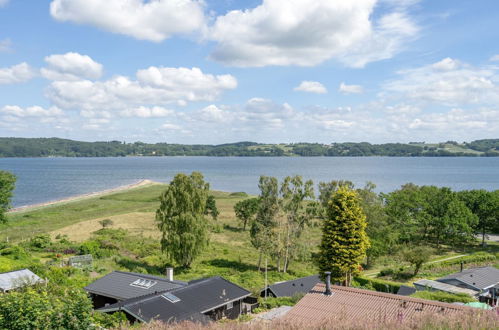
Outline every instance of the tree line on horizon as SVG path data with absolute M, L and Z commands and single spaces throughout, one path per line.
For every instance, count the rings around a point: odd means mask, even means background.
M 257 156 L 261 157 L 296 156 L 303 156 L 312 157 L 319 156 L 332 157 L 389 156 L 408 157 L 483 156 L 491 157 L 499 156 L 499 139 L 488 139 L 465 142 L 460 144 L 454 141 L 436 144 L 427 144 L 423 142 L 373 144 L 366 142 L 355 143 L 351 142 L 326 144 L 312 143 L 266 144 L 251 142 L 243 142 L 215 145 L 199 145 L 157 143 L 153 144 L 140 142 L 127 143 L 119 141 L 87 142 L 56 138 L 16 138 L 2 137 L 0 141 L 0 157 L 114 157 L 137 156 L 211 156 L 218 157 L 233 156 L 246 157 Z

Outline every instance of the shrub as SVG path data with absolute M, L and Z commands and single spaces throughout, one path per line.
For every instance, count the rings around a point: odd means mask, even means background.
M 85 292 L 75 289 L 53 292 L 49 289 L 42 287 L 37 288 L 29 288 L 23 291 L 16 291 L 6 294 L 0 295 L 0 328 L 5 329 L 87 329 L 91 328 L 91 319 L 92 305 Z
M 360 277 L 355 277 L 352 286 L 360 287 L 367 289 L 374 289 L 375 291 L 382 292 L 397 293 L 400 288 L 401 284 L 399 283 L 382 280 Z
M 28 257 L 28 254 L 25 249 L 20 246 L 16 245 L 13 246 L 4 248 L 5 249 L 0 250 L 0 255 L 8 256 L 11 259 L 15 260 L 19 260 L 24 259 Z
M 248 194 L 245 192 L 234 192 L 229 195 L 231 197 L 248 197 Z
M 99 221 L 99 224 L 101 224 L 102 228 L 105 228 L 110 226 L 113 225 L 113 221 L 110 219 L 106 219 Z
M 470 296 L 463 293 L 457 294 L 453 294 L 445 292 L 439 291 L 419 291 L 411 295 L 412 297 L 430 300 L 434 300 L 448 303 L 461 302 L 465 303 L 470 302 L 477 301 Z
M 114 328 L 121 328 L 128 325 L 128 321 L 126 316 L 123 312 L 119 312 L 110 314 L 108 313 L 94 312 L 92 317 L 93 323 L 99 326 L 107 329 Z
M 41 234 L 35 236 L 30 239 L 29 243 L 29 247 L 36 250 L 40 250 L 48 248 L 51 244 L 51 240 L 50 235 L 46 234 Z
M 291 297 L 267 297 L 267 299 L 260 297 L 258 299 L 259 304 L 259 308 L 262 310 L 266 310 L 271 309 L 282 306 L 294 306 L 303 296 L 303 294 L 297 294 Z

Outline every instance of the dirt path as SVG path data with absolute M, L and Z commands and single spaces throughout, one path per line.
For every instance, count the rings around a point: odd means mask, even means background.
M 122 191 L 143 186 L 154 184 L 158 184 L 160 183 L 149 180 L 142 180 L 135 183 L 114 188 L 85 194 L 79 195 L 57 200 L 36 204 L 15 208 L 10 210 L 9 213 L 28 211 L 52 205 L 70 202 L 108 194 Z

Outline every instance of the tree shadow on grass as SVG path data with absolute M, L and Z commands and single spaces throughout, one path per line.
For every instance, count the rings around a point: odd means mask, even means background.
M 226 230 L 233 232 L 243 232 L 243 228 L 237 227 L 236 227 L 226 224 L 225 223 L 223 227 L 225 231 Z
M 217 258 L 219 259 L 215 259 L 204 261 L 201 263 L 203 264 L 220 268 L 228 268 L 237 270 L 242 272 L 245 271 L 257 271 L 258 269 L 256 265 L 254 265 L 238 261 L 232 260 L 223 259 Z
M 134 260 L 129 258 L 121 258 L 115 262 L 122 267 L 124 267 L 130 271 L 133 272 L 143 273 L 144 269 L 148 274 L 162 274 L 164 270 L 163 268 L 157 266 L 153 266 L 149 265 L 146 263 L 138 260 Z

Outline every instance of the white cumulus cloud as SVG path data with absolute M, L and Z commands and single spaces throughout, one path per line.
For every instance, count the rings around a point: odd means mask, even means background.
M 45 57 L 45 61 L 48 65 L 47 67 L 41 69 L 41 74 L 46 78 L 50 80 L 69 80 L 92 79 L 97 79 L 102 76 L 103 66 L 99 63 L 95 62 L 91 57 L 72 52 L 69 52 L 65 54 L 56 54 Z
M 370 62 L 392 57 L 403 48 L 404 43 L 418 33 L 419 29 L 416 24 L 407 13 L 407 6 L 392 8 L 390 12 L 373 21 L 373 13 L 378 0 L 339 1 L 323 0 L 296 0 L 292 1 L 272 0 L 264 0 L 262 4 L 252 9 L 231 11 L 223 16 L 219 16 L 208 32 L 207 38 L 219 42 L 210 57 L 218 61 L 232 66 L 253 67 L 272 65 L 288 65 L 311 66 L 319 64 L 333 57 L 352 67 L 361 67 Z
M 490 58 L 490 61 L 499 61 L 499 54 L 495 55 Z
M 7 68 L 0 68 L 0 84 L 9 84 L 20 83 L 25 82 L 35 77 L 36 73 L 34 69 L 30 67 L 27 63 L 24 62 Z
M 295 87 L 294 90 L 297 91 L 307 92 L 312 93 L 321 94 L 325 94 L 328 92 L 327 91 L 326 87 L 319 82 L 313 81 L 302 81 L 299 86 Z
M 6 5 L 9 1 L 10 0 L 0 0 L 0 7 L 2 7 Z
M 64 114 L 62 110 L 56 107 L 45 108 L 38 106 L 33 106 L 24 108 L 14 105 L 6 105 L 0 109 L 0 113 L 11 116 L 20 117 L 56 117 L 61 116 Z
M 426 102 L 440 104 L 448 106 L 454 106 L 468 104 L 497 104 L 499 101 L 499 87 L 496 76 L 497 72 L 491 67 L 478 68 L 448 57 L 436 63 L 417 68 L 399 71 L 400 79 L 390 81 L 384 84 L 383 88 L 385 92 L 381 95 L 409 99 L 415 102 Z
M 204 7 L 204 0 L 156 0 L 152 1 L 140 0 L 53 0 L 50 5 L 50 12 L 53 18 L 60 21 L 68 21 L 81 24 L 91 25 L 111 32 L 130 36 L 138 39 L 159 42 L 164 40 L 175 34 L 183 34 L 193 32 L 202 28 L 205 24 Z
M 94 112 L 95 111 L 126 110 L 134 107 L 147 106 L 161 106 L 167 104 L 173 104 L 184 105 L 188 102 L 205 101 L 212 101 L 218 98 L 223 91 L 236 88 L 238 82 L 232 75 L 213 75 L 203 73 L 200 69 L 151 67 L 137 72 L 137 81 L 124 76 L 116 76 L 108 80 L 100 81 L 81 80 L 75 81 L 55 81 L 51 83 L 47 91 L 47 97 L 55 104 L 64 109 L 76 109 Z
M 363 93 L 364 90 L 362 86 L 360 85 L 348 85 L 343 82 L 340 85 L 338 90 L 342 93 L 347 94 L 358 94 Z
M 123 110 L 120 114 L 125 117 L 129 117 L 150 118 L 154 118 L 167 117 L 173 115 L 175 112 L 172 110 L 157 106 L 153 107 L 147 107 L 141 106 L 136 108 Z

